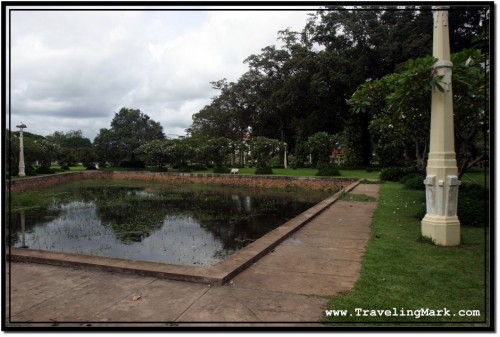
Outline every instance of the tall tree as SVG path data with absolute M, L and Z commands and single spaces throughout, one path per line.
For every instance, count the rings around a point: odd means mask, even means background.
M 89 164 L 95 160 L 95 156 L 90 139 L 83 137 L 81 130 L 69 131 L 65 133 L 63 132 L 57 131 L 45 138 L 58 145 L 59 150 L 55 157 L 61 165 L 69 165 L 81 162 L 84 163 Z
M 118 165 L 120 161 L 125 160 L 129 161 L 133 163 L 137 161 L 135 150 L 141 145 L 149 141 L 160 139 L 165 139 L 162 126 L 147 115 L 136 109 L 122 108 L 113 118 L 110 129 L 101 129 L 100 132 L 94 140 L 94 145 L 96 148 L 96 152 L 101 161 L 110 162 L 114 165 Z

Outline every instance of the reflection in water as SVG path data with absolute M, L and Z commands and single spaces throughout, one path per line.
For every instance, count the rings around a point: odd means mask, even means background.
M 234 188 L 186 189 L 169 189 L 103 185 L 73 188 L 69 187 L 60 201 L 56 196 L 49 207 L 28 210 L 10 214 L 9 239 L 12 246 L 54 251 L 188 265 L 211 265 L 220 261 L 318 202 L 321 197 L 317 195 L 310 199 L 278 193 L 271 194 L 249 189 L 240 192 Z

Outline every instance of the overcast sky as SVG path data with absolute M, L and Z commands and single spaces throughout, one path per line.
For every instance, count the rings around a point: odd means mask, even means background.
M 235 82 L 249 67 L 242 61 L 252 54 L 257 54 L 267 45 L 278 45 L 277 32 L 287 28 L 299 31 L 304 27 L 309 13 L 315 13 L 315 6 L 299 10 L 246 10 L 222 11 L 213 9 L 153 11 L 136 10 L 90 11 L 79 10 L 55 11 L 49 6 L 43 10 L 11 11 L 11 51 L 11 121 L 13 130 L 20 121 L 27 125 L 27 131 L 46 136 L 56 131 L 82 130 L 84 136 L 93 140 L 101 128 L 109 128 L 114 114 L 122 107 L 137 108 L 162 125 L 166 136 L 183 135 L 192 122 L 192 115 L 204 107 L 217 92 L 212 89 L 209 82 L 225 78 Z

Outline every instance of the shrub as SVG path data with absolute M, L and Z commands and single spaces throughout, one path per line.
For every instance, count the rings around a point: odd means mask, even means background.
M 461 225 L 466 226 L 482 227 L 488 224 L 489 216 L 489 191 L 482 186 L 474 184 L 462 184 L 459 189 L 457 212 Z
M 168 171 L 167 167 L 153 166 L 154 167 L 149 167 L 146 169 L 150 172 L 166 172 Z
M 423 182 L 425 178 L 424 176 L 419 173 L 411 173 L 406 175 L 399 180 L 399 184 L 400 183 L 404 184 L 406 188 L 416 190 L 425 190 L 425 186 Z
M 192 164 L 188 167 L 192 170 L 198 171 L 202 171 L 207 170 L 207 167 L 201 164 Z
M 119 165 L 120 167 L 129 168 L 145 168 L 145 162 L 140 160 L 122 160 Z
M 405 176 L 415 172 L 413 168 L 405 167 L 389 167 L 387 168 L 383 168 L 381 171 L 379 176 L 380 180 L 384 181 L 388 181 L 397 182 L 402 178 Z
M 489 194 L 488 190 L 479 185 L 471 184 L 462 184 L 459 189 L 458 203 L 457 208 L 457 215 L 462 226 L 475 227 L 481 227 L 489 224 L 488 220 L 489 218 L 489 202 L 488 198 Z M 426 207 L 425 203 L 415 215 L 415 218 L 422 220 L 426 213 Z
M 272 175 L 273 173 L 273 171 L 271 167 L 264 166 L 266 167 L 261 166 L 256 168 L 255 174 L 264 175 Z
M 404 184 L 406 188 L 414 190 L 425 190 L 425 186 L 423 182 L 424 178 L 422 175 L 417 174 L 405 180 Z
M 87 170 L 96 170 L 96 164 L 93 162 L 84 162 L 83 165 L 86 169 Z
M 25 174 L 28 176 L 35 176 L 37 174 L 35 168 L 32 166 L 31 165 L 27 165 L 25 168 Z
M 216 167 L 213 169 L 213 173 L 226 174 L 231 172 L 230 168 L 224 167 Z
M 341 175 L 339 170 L 338 169 L 338 168 L 331 166 L 323 166 L 322 168 L 321 166 L 316 174 L 316 176 L 339 176 Z
M 54 170 L 47 166 L 40 166 L 34 171 L 38 174 L 54 174 L 55 172 Z
M 62 165 L 60 168 L 63 170 L 70 170 L 70 167 L 67 165 Z
M 188 173 L 192 171 L 190 167 L 186 166 L 180 166 L 182 167 L 178 167 L 177 170 L 179 172 L 184 173 Z

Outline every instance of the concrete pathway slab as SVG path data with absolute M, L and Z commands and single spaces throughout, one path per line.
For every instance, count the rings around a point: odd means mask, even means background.
M 10 313 L 14 315 L 27 310 L 54 297 L 62 294 L 75 288 L 83 285 L 91 279 L 87 273 L 82 273 L 82 271 L 74 268 L 59 268 L 47 265 L 18 263 L 12 264 L 7 275 L 10 279 L 12 286 L 9 293 L 11 297 L 9 302 L 10 306 Z
M 205 294 L 203 298 L 185 312 L 177 321 L 180 323 L 188 321 L 195 322 L 260 322 L 304 322 L 319 321 L 322 317 L 327 300 L 322 298 L 312 296 L 296 295 L 242 288 L 235 285 L 233 286 L 225 286 L 214 288 Z
M 360 261 L 364 253 L 364 249 L 359 249 L 320 247 L 306 246 L 302 241 L 294 239 L 289 239 L 278 247 L 271 255 L 284 256 L 290 258 L 296 256 L 297 252 L 294 247 L 301 244 L 300 256 L 304 258 L 316 259 L 317 258 L 331 258 L 339 260 Z
M 315 274 L 319 274 L 343 276 L 349 277 L 354 275 L 358 277 L 361 269 L 359 261 L 347 260 L 342 260 L 326 257 L 311 259 L 310 257 L 296 256 L 291 260 L 289 256 L 277 255 L 269 255 L 257 262 L 256 266 L 262 268 L 272 270 L 289 271 Z
M 271 270 L 254 266 L 238 276 L 234 280 L 235 286 L 245 288 L 286 293 L 309 295 L 327 296 L 332 295 L 351 289 L 354 285 L 357 279 L 355 275 L 347 277 L 322 274 L 317 274 L 289 271 Z
M 173 322 L 186 310 L 206 293 L 210 288 L 205 284 L 159 279 L 156 280 L 143 286 L 114 304 L 113 306 L 100 312 L 90 319 L 95 322 L 102 322 L 106 321 L 119 322 L 135 321 L 138 322 Z M 137 301 L 132 299 L 133 294 L 141 296 Z
M 220 286 L 212 289 L 203 296 L 196 304 L 191 307 L 178 318 L 177 321 L 182 322 L 242 322 L 246 321 L 253 322 L 261 321 L 256 314 L 243 302 L 234 297 L 229 289 L 229 286 Z
M 92 317 L 97 312 L 106 310 L 125 297 L 131 296 L 142 286 L 153 281 L 152 278 L 144 277 L 133 275 L 126 275 L 102 272 L 91 273 L 91 277 L 80 285 L 69 290 L 56 293 L 53 297 L 30 308 L 12 316 L 11 321 L 56 321 L 61 322 L 92 321 Z M 14 295 L 11 301 L 15 302 Z

